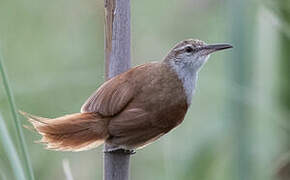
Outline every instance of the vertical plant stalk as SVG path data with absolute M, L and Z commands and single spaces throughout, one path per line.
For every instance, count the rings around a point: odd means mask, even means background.
M 10 162 L 12 169 L 12 170 L 14 173 L 15 178 L 18 180 L 26 180 L 25 175 L 23 167 L 21 166 L 21 162 L 17 153 L 16 149 L 8 132 L 6 127 L 5 122 L 2 118 L 1 114 L 0 116 L 0 139 L 3 146 L 3 148 Z M 3 177 L 0 176 L 2 180 Z
M 67 180 L 74 180 L 73 177 L 70 166 L 69 161 L 67 159 L 63 159 L 62 163 L 64 172 L 66 179 Z
M 282 33 L 280 41 L 281 45 L 281 51 L 280 49 L 281 55 L 281 59 L 280 64 L 281 62 L 280 69 L 281 69 L 280 74 L 281 83 L 280 84 L 281 97 L 280 97 L 282 104 L 286 110 L 290 111 L 290 81 L 289 68 L 290 64 L 289 60 L 290 54 L 289 50 L 290 46 L 290 37 L 287 36 L 283 34 Z M 286 138 L 285 145 L 286 146 L 285 150 L 290 152 L 290 119 L 288 119 L 286 120 L 287 132 L 286 130 L 287 136 L 289 138 Z M 290 165 L 290 160 L 289 163 Z
M 106 79 L 109 79 L 129 69 L 131 56 L 130 52 L 130 40 L 131 42 L 130 33 L 130 0 L 105 0 L 105 49 L 106 71 Z M 129 171 L 130 155 L 123 151 L 112 151 L 114 152 L 104 153 L 104 180 L 129 180 Z M 111 147 L 107 144 L 105 144 L 105 151 Z
M 289 50 L 290 46 L 290 37 L 287 36 L 286 33 L 284 33 L 280 35 L 280 44 L 281 42 L 280 49 L 280 75 L 280 87 L 281 95 L 280 100 L 282 104 L 286 110 L 290 111 L 290 81 L 289 68 L 290 64 L 289 60 L 290 54 Z M 290 131 L 286 131 L 288 137 L 286 140 L 285 144 L 287 149 L 286 150 L 286 151 L 290 151 Z M 287 128 L 288 129 L 290 129 L 290 120 L 288 119 L 286 120 Z M 286 14 L 284 18 L 284 19 L 290 23 L 290 17 L 288 20 Z M 289 17 L 290 15 L 290 8 L 289 10 Z
M 242 102 L 237 101 L 236 99 L 246 99 L 247 91 L 243 88 L 239 88 L 235 91 L 229 93 L 233 97 L 239 96 L 239 98 L 232 98 L 228 107 L 230 116 L 233 121 L 232 122 L 233 136 L 235 144 L 234 151 L 234 167 L 233 165 L 236 180 L 246 180 L 251 179 L 251 170 L 250 149 L 250 141 L 249 135 L 250 133 L 248 121 L 249 116 L 248 110 L 246 104 Z M 249 70 L 248 62 L 250 52 L 248 48 L 250 43 L 247 39 L 247 32 L 251 30 L 246 24 L 247 18 L 247 14 L 246 10 L 247 1 L 245 0 L 242 1 L 238 0 L 229 1 L 230 6 L 231 22 L 230 21 L 232 31 L 231 35 L 233 43 L 235 47 L 230 66 L 231 71 L 229 76 L 231 81 L 238 84 L 242 87 L 246 87 L 249 86 L 249 80 L 248 82 L 247 77 Z
M 280 99 L 281 103 L 284 107 L 286 110 L 290 111 L 290 81 L 289 68 L 290 64 L 289 60 L 290 54 L 289 50 L 290 46 L 290 38 L 289 34 L 290 32 L 288 28 L 287 30 L 285 25 L 280 36 L 280 70 L 280 89 L 281 95 Z M 284 145 L 285 143 L 285 151 L 288 152 L 287 156 L 286 158 L 282 160 L 280 167 L 278 167 L 276 174 L 279 180 L 285 180 L 290 179 L 290 130 L 289 132 L 290 126 L 290 119 L 286 119 L 286 123 L 285 125 L 287 126 L 286 131 L 287 135 Z M 281 13 L 280 14 L 281 21 L 285 24 L 289 25 L 290 23 L 290 7 L 286 4 L 290 2 L 277 1 L 277 5 Z M 287 7 L 289 8 L 284 8 Z
M 20 120 L 19 119 L 18 114 L 16 110 L 16 107 L 13 94 L 11 90 L 7 75 L 3 62 L 1 54 L 0 55 L 0 74 L 1 74 L 4 86 L 8 99 L 9 104 L 14 122 L 15 128 L 16 128 L 17 138 L 20 144 L 20 150 L 24 160 L 24 164 L 26 172 L 27 175 L 30 180 L 34 180 L 34 177 L 31 164 L 30 161 L 24 136 L 22 129 Z
M 131 64 L 131 51 L 130 46 L 131 42 L 130 31 L 131 27 L 130 22 L 130 0 L 105 0 L 105 48 L 106 70 L 106 78 L 109 79 L 121 73 L 126 71 L 130 68 Z

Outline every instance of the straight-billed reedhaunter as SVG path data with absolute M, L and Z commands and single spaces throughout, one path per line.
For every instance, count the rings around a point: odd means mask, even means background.
M 171 130 L 182 122 L 191 103 L 192 96 L 195 90 L 199 71 L 208 59 L 211 53 L 233 47 L 228 44 L 221 44 L 209 45 L 199 40 L 188 39 L 180 42 L 174 47 L 162 61 L 158 62 L 152 62 L 135 67 L 107 81 L 96 90 L 88 99 L 81 108 L 81 113 L 72 114 L 53 119 L 38 117 L 25 113 L 23 113 L 29 120 L 37 131 L 43 136 L 41 142 L 46 144 L 48 149 L 67 151 L 78 151 L 92 149 L 105 142 L 119 149 L 133 150 L 142 147 L 154 141 Z

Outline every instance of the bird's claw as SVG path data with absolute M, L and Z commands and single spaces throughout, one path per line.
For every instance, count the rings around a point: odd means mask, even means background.
M 111 147 L 102 151 L 105 153 L 113 153 L 117 152 L 116 153 L 118 152 L 127 154 L 132 155 L 136 153 L 137 152 L 133 149 L 124 149 L 120 147 Z

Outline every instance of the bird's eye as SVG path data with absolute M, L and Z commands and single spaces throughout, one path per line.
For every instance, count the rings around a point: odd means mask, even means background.
M 188 54 L 189 53 L 193 52 L 193 48 L 191 47 L 186 47 L 185 50 Z

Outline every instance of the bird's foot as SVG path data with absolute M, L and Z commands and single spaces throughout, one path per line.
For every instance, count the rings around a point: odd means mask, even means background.
M 123 149 L 125 153 L 126 153 L 131 155 L 136 154 L 136 151 L 133 149 Z
M 137 152 L 133 149 L 125 149 L 121 147 L 117 146 L 113 146 L 108 148 L 107 148 L 104 150 L 102 151 L 105 153 L 113 153 L 117 152 L 116 153 L 118 152 L 127 154 L 132 155 L 136 153 Z

